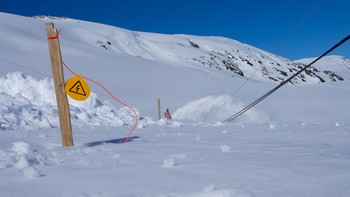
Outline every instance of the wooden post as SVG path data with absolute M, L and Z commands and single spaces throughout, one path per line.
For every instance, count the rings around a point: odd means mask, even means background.
M 61 53 L 58 37 L 58 31 L 54 27 L 54 23 L 46 23 L 46 30 L 48 38 L 48 43 L 50 54 L 51 64 L 56 96 L 60 125 L 61 130 L 62 142 L 63 146 L 74 146 L 72 134 L 72 130 L 71 123 L 69 106 L 67 97 L 64 85 L 65 85 L 63 73 Z
M 161 118 L 161 106 L 160 99 L 158 99 L 158 120 L 162 119 Z

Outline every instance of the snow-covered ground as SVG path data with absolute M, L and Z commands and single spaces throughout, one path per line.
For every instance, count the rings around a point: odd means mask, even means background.
M 212 196 L 216 197 L 239 196 L 349 196 L 350 141 L 350 125 L 341 123 L 327 124 L 245 124 L 211 125 L 204 123 L 198 124 L 186 124 L 180 127 L 162 126 L 155 126 L 136 131 L 129 143 L 121 144 L 125 136 L 122 128 L 82 128 L 74 130 L 75 146 L 71 148 L 61 148 L 59 129 L 45 129 L 26 131 L 2 131 L 0 143 L 0 196 L 7 196 L 132 196 Z
M 330 56 L 315 65 L 314 74 L 306 74 L 294 81 L 296 85 L 287 85 L 230 124 L 223 124 L 222 121 L 275 86 L 275 79 L 282 80 L 283 75 L 295 72 L 291 66 L 297 63 L 230 39 L 213 37 L 201 37 L 186 35 L 164 35 L 130 31 L 105 25 L 70 19 L 36 19 L 0 13 L 0 131 L 0 196 L 59 196 L 86 197 L 109 196 L 212 196 L 216 197 L 241 196 L 350 196 L 350 104 L 350 60 L 337 56 Z M 75 146 L 70 148 L 62 147 L 51 74 L 46 35 L 44 25 L 47 20 L 52 20 L 57 28 L 62 28 L 60 39 L 63 61 L 76 72 L 99 82 L 109 89 L 115 96 L 134 107 L 140 116 L 140 123 L 127 144 L 122 143 L 136 119 L 131 112 L 114 101 L 96 85 L 90 84 L 92 93 L 88 101 L 80 102 L 69 99 L 72 119 Z M 157 98 L 161 99 L 162 111 L 169 107 L 174 120 L 156 120 Z M 219 63 L 233 66 L 238 65 L 246 78 L 223 68 Z M 259 68 L 265 68 L 263 76 L 258 72 L 247 82 L 247 78 Z M 267 66 L 257 67 L 259 61 L 266 61 Z M 306 65 L 311 59 L 298 60 Z M 73 77 L 66 69 L 65 78 Z M 319 84 L 320 76 L 326 83 Z M 224 61 L 233 61 L 229 65 Z M 334 74 L 344 79 L 339 80 Z

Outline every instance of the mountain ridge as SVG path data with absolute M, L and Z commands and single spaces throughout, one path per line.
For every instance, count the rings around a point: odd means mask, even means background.
M 307 58 L 295 61 L 276 55 L 255 47 L 229 38 L 214 36 L 197 36 L 181 34 L 174 34 L 170 35 L 164 34 L 133 31 L 113 26 L 109 26 L 110 30 L 106 32 L 93 31 L 82 28 L 75 28 L 76 33 L 88 36 L 80 36 L 90 45 L 108 51 L 139 57 L 150 60 L 175 64 L 180 64 L 201 69 L 212 71 L 216 69 L 222 74 L 222 71 L 229 71 L 226 75 L 238 76 L 277 83 L 280 83 L 308 64 Z M 344 71 L 349 70 L 350 64 L 350 60 L 340 56 L 332 56 L 334 61 L 338 63 L 341 58 L 345 67 L 334 72 L 331 68 L 318 68 L 318 65 L 323 65 L 322 58 L 318 63 L 311 67 L 291 81 L 292 84 L 311 84 L 349 80 L 348 76 L 342 76 Z M 84 23 L 85 21 L 77 20 L 63 17 L 41 16 L 36 16 L 35 19 L 47 21 L 55 21 L 60 22 L 68 21 L 71 23 Z M 338 67 L 335 62 L 332 67 Z M 103 24 L 94 23 L 98 26 Z

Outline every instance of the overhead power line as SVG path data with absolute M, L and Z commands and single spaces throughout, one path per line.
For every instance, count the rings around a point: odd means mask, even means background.
M 308 68 L 323 57 L 350 39 L 350 35 L 349 35 L 335 45 L 323 54 L 309 64 L 297 72 L 286 80 L 282 82 L 277 86 L 259 98 L 230 117 L 223 121 L 224 122 L 230 122 L 238 117 L 260 102 L 266 98 L 274 92 L 290 81 Z
M 47 74 L 34 69 L 28 67 L 14 62 L 3 58 L 1 57 L 0 56 L 0 60 L 8 64 L 11 64 L 21 68 L 32 72 L 46 77 L 52 78 L 52 76 Z
M 273 51 L 276 50 L 282 46 L 289 38 L 293 34 L 297 31 L 297 30 L 306 20 L 313 12 L 319 5 L 322 1 L 323 0 L 318 0 L 305 16 L 298 22 L 294 28 L 290 30 L 286 36 L 281 40 L 278 43 L 274 48 Z M 264 65 L 266 61 L 270 59 L 273 54 L 274 53 L 270 53 L 267 58 L 265 58 L 262 62 L 249 77 L 247 77 L 243 83 L 231 94 L 231 97 L 234 97 L 253 77 L 258 70 Z M 220 110 L 221 110 L 230 99 L 228 99 L 221 105 Z

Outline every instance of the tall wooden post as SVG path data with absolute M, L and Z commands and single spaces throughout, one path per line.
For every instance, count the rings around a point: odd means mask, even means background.
M 158 120 L 162 119 L 161 118 L 161 106 L 160 99 L 158 99 Z
M 65 84 L 64 80 L 62 64 L 61 52 L 58 37 L 58 31 L 54 27 L 54 23 L 46 23 L 46 33 L 47 31 L 49 49 L 54 83 L 57 102 L 61 132 L 63 146 L 74 146 L 73 140 L 71 123 L 69 106 L 67 96 L 65 90 L 64 84 Z

